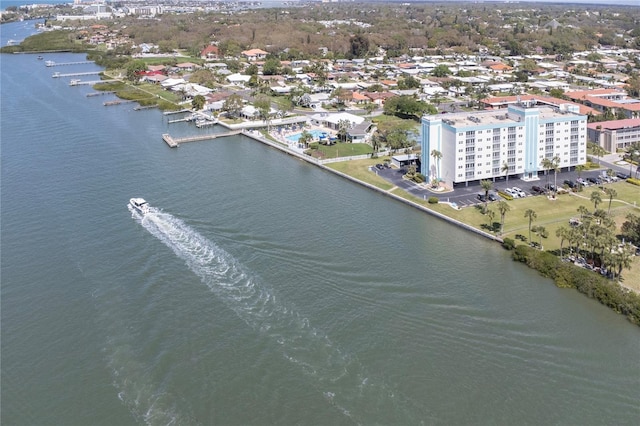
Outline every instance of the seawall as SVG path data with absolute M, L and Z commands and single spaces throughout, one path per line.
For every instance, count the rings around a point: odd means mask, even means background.
M 410 206 L 455 225 L 484 237 L 498 242 L 502 242 L 501 238 L 471 226 L 414 202 L 387 191 L 349 175 L 328 167 L 319 160 L 309 156 L 301 154 L 286 147 L 273 142 L 265 138 L 260 133 L 243 130 L 243 135 L 270 146 L 302 160 L 317 166 L 322 169 L 335 174 L 343 178 L 368 188 L 386 196 Z

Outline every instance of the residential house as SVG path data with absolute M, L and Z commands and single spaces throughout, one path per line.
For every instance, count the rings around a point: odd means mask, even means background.
M 251 61 L 255 61 L 265 59 L 268 54 L 268 52 L 266 52 L 260 49 L 249 49 L 251 50 L 242 51 L 241 53 L 247 60 Z
M 201 59 L 210 60 L 214 60 L 219 58 L 219 54 L 220 54 L 218 46 L 214 45 L 207 45 L 200 53 L 200 55 Z

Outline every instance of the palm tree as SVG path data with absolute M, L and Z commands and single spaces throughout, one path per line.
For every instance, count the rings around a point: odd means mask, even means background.
M 557 173 L 559 170 L 560 159 L 558 156 L 554 156 L 551 161 L 552 163 L 552 168 L 554 172 L 554 199 L 557 192 Z
M 506 201 L 502 200 L 498 202 L 497 206 L 499 213 L 500 211 L 501 219 L 501 228 L 500 233 L 502 234 L 503 233 L 504 223 L 504 219 L 507 212 L 510 211 L 510 206 Z
M 490 180 L 482 180 L 481 179 L 480 184 L 482 188 L 485 192 L 484 208 L 484 212 L 485 214 L 487 210 L 488 194 L 490 190 L 491 190 L 493 186 L 493 182 Z
M 594 203 L 594 210 L 597 210 L 597 206 L 602 202 L 602 199 L 599 191 L 594 191 L 591 193 L 590 200 L 590 201 Z
M 547 189 L 549 186 L 549 169 L 550 171 L 552 167 L 553 169 L 553 162 L 548 158 L 544 158 L 541 162 L 541 166 L 545 171 L 546 178 L 547 184 Z
M 606 188 L 605 191 L 606 194 L 609 195 L 609 202 L 608 209 L 607 213 L 610 214 L 610 211 L 612 200 L 617 194 L 616 190 L 612 188 Z
M 579 192 L 581 188 L 581 184 L 580 181 L 581 175 L 585 168 L 585 166 L 583 165 L 578 165 L 575 167 L 575 171 L 577 172 L 578 179 L 577 183 L 578 187 L 578 192 Z
M 501 167 L 501 171 L 505 173 L 506 183 L 508 187 L 509 166 L 508 163 L 505 161 Z
M 527 209 L 524 214 L 524 217 L 529 219 L 529 241 L 531 241 L 531 227 L 532 223 L 537 217 L 537 215 L 535 211 L 531 209 Z
M 580 215 L 581 219 L 582 219 L 589 214 L 589 212 L 587 208 L 585 206 L 581 205 L 580 205 L 577 210 L 577 211 Z
M 569 239 L 569 234 L 570 230 L 564 226 L 562 226 L 557 229 L 555 234 L 560 240 L 560 257 L 562 260 L 563 256 L 563 244 L 566 239 Z
M 436 178 L 439 178 L 439 169 L 438 164 L 439 166 L 439 161 L 442 157 L 442 153 L 439 151 L 435 149 L 431 151 L 430 155 L 434 158 L 434 162 L 436 166 Z
M 536 226 L 534 227 L 534 231 L 539 237 L 539 246 L 541 250 L 543 249 L 542 240 L 542 238 L 547 238 L 548 236 L 548 232 L 544 226 Z
M 596 144 L 592 146 L 592 150 L 594 154 L 598 157 L 598 165 L 600 165 L 600 157 L 604 155 L 607 152 L 601 146 Z
M 487 217 L 488 215 L 488 224 L 490 229 L 493 229 L 493 221 L 495 217 L 495 211 L 491 209 L 488 209 L 486 212 Z

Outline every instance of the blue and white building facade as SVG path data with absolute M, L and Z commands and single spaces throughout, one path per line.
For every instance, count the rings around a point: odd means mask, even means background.
M 544 159 L 560 158 L 559 167 L 565 169 L 586 163 L 587 116 L 579 114 L 578 106 L 566 104 L 556 107 L 519 105 L 508 106 L 508 111 L 498 110 L 426 116 L 422 118 L 421 157 L 421 171 L 430 181 L 437 179 L 451 185 L 487 179 L 505 178 L 506 173 L 504 165 L 508 165 L 508 175 L 528 181 L 538 179 L 538 172 L 545 172 L 541 164 Z M 432 155 L 436 151 L 442 155 Z

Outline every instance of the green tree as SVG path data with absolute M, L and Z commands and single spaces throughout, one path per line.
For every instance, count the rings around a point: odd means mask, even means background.
M 577 172 L 578 179 L 577 183 L 578 187 L 578 192 L 579 192 L 582 186 L 581 181 L 580 183 L 582 172 L 584 171 L 585 167 L 584 165 L 577 165 L 575 168 L 576 174 Z
M 531 241 L 531 229 L 532 223 L 537 217 L 537 215 L 535 211 L 531 209 L 527 209 L 524 214 L 524 218 L 528 218 L 529 228 L 529 241 Z
M 488 219 L 488 223 L 489 229 L 493 229 L 493 223 L 495 216 L 495 211 L 491 209 L 487 209 L 485 214 L 487 215 Z
M 201 95 L 197 95 L 193 98 L 192 103 L 192 107 L 197 111 L 202 110 L 206 102 L 206 99 Z
M 227 98 L 223 103 L 222 110 L 226 112 L 229 116 L 233 117 L 237 117 L 242 109 L 243 105 L 243 99 L 238 95 L 234 93 Z
M 577 211 L 580 215 L 581 219 L 582 219 L 588 215 L 589 215 L 589 211 L 588 210 L 585 206 L 581 205 L 580 205 L 577 210 Z
M 505 161 L 504 161 L 501 167 L 501 170 L 504 174 L 505 172 L 506 184 L 508 185 L 509 170 L 509 166 L 507 162 Z
M 275 58 L 267 58 L 263 66 L 263 75 L 276 75 L 281 73 L 281 63 L 279 59 Z
M 436 166 L 436 174 L 435 178 L 439 179 L 440 178 L 439 171 L 439 164 L 441 157 L 442 159 L 442 154 L 439 150 L 433 149 L 430 154 L 433 158 Z
M 560 239 L 560 257 L 562 260 L 563 256 L 563 247 L 565 240 L 568 240 L 570 232 L 570 230 L 564 226 L 560 226 L 556 231 L 555 236 Z
M 337 134 L 339 139 L 343 142 L 346 142 L 348 138 L 349 134 L 349 130 L 351 126 L 351 122 L 350 121 L 345 119 L 342 119 L 338 121 L 338 130 Z
M 493 182 L 490 180 L 481 180 L 480 183 L 481 188 L 483 189 L 485 193 L 484 206 L 484 213 L 486 214 L 487 209 L 488 197 L 489 192 L 493 187 Z
M 436 77 L 447 77 L 447 76 L 452 74 L 452 73 L 448 66 L 443 64 L 440 64 L 435 67 L 432 72 L 432 75 Z
M 364 57 L 368 54 L 369 50 L 369 41 L 367 37 L 362 33 L 358 33 L 353 36 L 350 40 L 350 48 L 349 52 L 352 58 L 360 58 Z
M 607 188 L 603 191 L 609 196 L 609 201 L 607 214 L 610 214 L 612 199 L 617 196 L 617 192 L 615 189 L 611 188 Z
M 313 137 L 311 133 L 306 130 L 304 130 L 300 136 L 298 143 L 302 144 L 305 148 L 308 147 L 309 143 L 313 140 Z
M 139 79 L 139 73 L 146 70 L 146 63 L 141 60 L 135 60 L 131 62 L 126 66 L 126 79 L 132 82 L 137 82 Z
M 422 86 L 420 83 L 417 79 L 410 75 L 407 76 L 398 80 L 398 89 L 402 90 L 418 88 Z
M 622 235 L 628 240 L 633 242 L 637 245 L 640 245 L 640 216 L 637 216 L 629 212 L 626 217 L 626 221 L 622 224 L 621 231 Z
M 558 156 L 554 156 L 551 160 L 552 168 L 554 172 L 554 199 L 558 189 L 557 184 L 557 174 L 560 169 L 559 166 L 560 162 L 560 158 Z
M 432 114 L 437 114 L 437 110 L 431 105 L 417 99 L 413 96 L 405 95 L 395 96 L 387 99 L 384 105 L 384 113 L 387 115 L 394 115 L 403 118 L 410 118 L 417 119 L 425 113 Z
M 504 230 L 504 221 L 506 213 L 510 211 L 510 206 L 506 201 L 502 200 L 498 202 L 497 207 L 501 217 L 501 228 L 500 233 L 502 234 Z
M 591 193 L 590 200 L 590 201 L 594 203 L 594 211 L 597 210 L 597 206 L 602 202 L 602 198 L 600 192 L 598 191 L 594 191 Z

